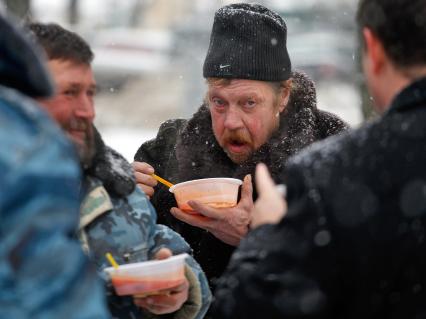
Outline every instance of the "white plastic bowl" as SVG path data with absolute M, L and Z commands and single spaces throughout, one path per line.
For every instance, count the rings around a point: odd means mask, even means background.
M 185 277 L 184 270 L 185 260 L 188 256 L 188 254 L 184 253 L 161 260 L 154 260 L 143 262 L 121 265 L 116 269 L 112 267 L 105 268 L 104 271 L 108 273 L 117 294 L 118 295 L 146 295 L 155 294 L 162 290 L 172 288 L 182 283 Z
M 195 200 L 215 208 L 234 207 L 237 203 L 239 186 L 242 184 L 242 180 L 231 178 L 208 178 L 204 179 L 200 179 L 188 181 L 182 183 L 176 184 L 168 190 L 173 193 L 177 202 L 179 208 L 184 211 L 189 213 L 193 213 L 193 209 L 188 204 L 188 200 Z

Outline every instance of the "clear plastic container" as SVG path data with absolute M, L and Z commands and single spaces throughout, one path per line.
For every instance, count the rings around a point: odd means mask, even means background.
M 188 213 L 194 213 L 193 209 L 188 204 L 188 200 L 195 200 L 215 208 L 234 207 L 237 203 L 239 186 L 242 184 L 242 180 L 231 178 L 205 178 L 207 179 L 202 179 L 187 181 L 182 183 L 176 184 L 169 189 L 174 195 L 180 209 Z
M 161 260 L 154 260 L 143 262 L 121 265 L 116 269 L 112 267 L 105 268 L 104 271 L 108 273 L 117 294 L 118 295 L 131 295 L 144 296 L 161 293 L 162 290 L 172 288 L 179 285 L 184 281 L 185 275 L 184 267 L 185 263 L 185 258 L 187 258 L 189 254 L 184 253 Z

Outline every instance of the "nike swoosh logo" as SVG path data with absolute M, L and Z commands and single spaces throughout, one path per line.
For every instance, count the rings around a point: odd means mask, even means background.
M 222 65 L 221 63 L 219 66 L 220 69 L 226 68 L 230 66 L 230 64 Z

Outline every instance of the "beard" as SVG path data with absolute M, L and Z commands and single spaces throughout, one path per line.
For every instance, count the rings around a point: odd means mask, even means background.
M 66 129 L 74 144 L 76 148 L 80 161 L 80 163 L 83 169 L 86 169 L 91 166 L 95 153 L 95 148 L 94 131 L 92 123 L 90 121 L 81 119 L 72 119 L 68 124 Z M 79 138 L 73 136 L 71 132 L 77 132 L 84 136 Z

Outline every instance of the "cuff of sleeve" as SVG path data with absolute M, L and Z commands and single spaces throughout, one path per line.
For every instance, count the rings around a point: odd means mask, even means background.
M 188 265 L 185 265 L 185 275 L 189 283 L 188 299 L 179 310 L 175 312 L 173 318 L 176 319 L 190 319 L 195 318 L 201 309 L 202 305 L 202 297 L 201 288 L 197 277 Z
M 202 307 L 202 297 L 201 288 L 199 283 L 197 277 L 188 265 L 185 265 L 185 275 L 189 283 L 188 299 L 182 306 L 179 310 L 171 314 L 161 315 L 155 315 L 148 312 L 144 312 L 145 317 L 149 319 L 160 318 L 186 319 L 191 319 L 196 318 Z

